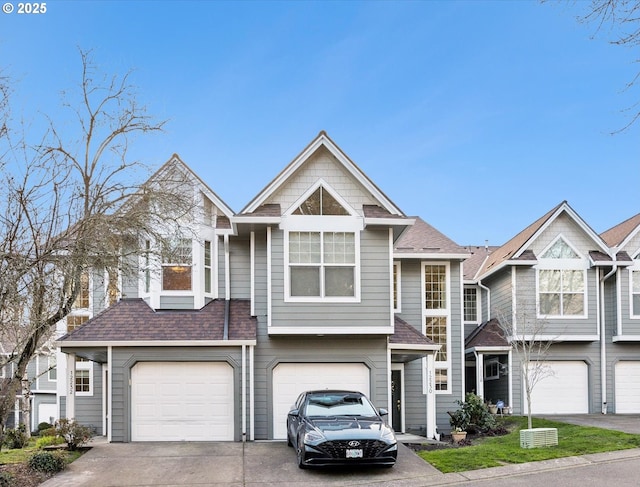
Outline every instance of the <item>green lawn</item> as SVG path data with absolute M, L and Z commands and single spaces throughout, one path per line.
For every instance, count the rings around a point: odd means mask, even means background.
M 472 446 L 417 452 L 421 457 L 444 473 L 456 472 L 565 457 L 640 447 L 640 436 L 600 428 L 580 426 L 534 418 L 533 427 L 552 427 L 558 429 L 558 446 L 542 448 L 528 449 L 520 448 L 519 430 L 527 427 L 527 417 L 506 417 L 500 419 L 511 432 L 506 436 L 478 438 Z
M 38 449 L 35 445 L 35 439 L 32 438 L 29 442 L 29 444 L 22 449 L 6 449 L 4 446 L 0 452 L 0 465 L 20 463 L 27 463 L 32 455 L 42 450 Z M 65 451 L 65 455 L 67 456 L 67 462 L 70 463 L 82 455 L 82 452 L 74 451 Z

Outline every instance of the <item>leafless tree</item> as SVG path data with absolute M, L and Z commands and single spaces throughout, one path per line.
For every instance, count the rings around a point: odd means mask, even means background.
M 625 46 L 634 49 L 640 45 L 640 2 L 636 0 L 591 0 L 588 5 L 586 13 L 579 16 L 578 20 L 582 23 L 595 25 L 595 33 L 604 35 L 610 43 L 619 46 Z M 631 114 L 629 120 L 618 132 L 626 130 L 640 118 L 640 101 L 625 109 Z M 634 87 L 640 77 L 640 71 L 625 85 L 627 90 Z M 634 50 L 635 62 L 639 64 L 640 60 Z
M 165 170 L 163 182 L 148 182 L 149 170 L 142 162 L 131 158 L 128 149 L 135 136 L 162 131 L 164 123 L 153 119 L 137 101 L 137 93 L 129 80 L 130 76 L 104 76 L 96 67 L 89 52 L 80 51 L 81 70 L 79 87 L 63 95 L 64 103 L 60 115 L 72 115 L 61 122 L 52 117 L 47 118 L 47 131 L 34 143 L 28 141 L 24 131 L 12 130 L 7 116 L 0 137 L 0 342 L 5 348 L 0 364 L 12 372 L 0 384 L 0 432 L 3 431 L 17 395 L 21 393 L 28 363 L 51 336 L 56 324 L 69 314 L 80 291 L 82 275 L 92 269 L 109 269 L 124 276 L 135 274 L 140 239 L 151 237 L 162 242 L 173 214 L 176 219 L 192 211 L 193 196 L 186 190 L 186 174 Z M 7 85 L 1 85 L 0 96 L 8 95 Z M 8 112 L 8 100 L 4 98 L 4 109 L 0 114 Z
M 554 376 L 553 369 L 547 365 L 545 359 L 554 340 L 547 335 L 547 325 L 545 321 L 537 317 L 535 306 L 522 306 L 516 313 L 510 314 L 503 312 L 498 313 L 498 319 L 500 331 L 505 339 L 510 343 L 522 375 L 528 418 L 528 428 L 532 429 L 532 403 L 531 398 L 532 392 L 537 384 L 546 377 Z

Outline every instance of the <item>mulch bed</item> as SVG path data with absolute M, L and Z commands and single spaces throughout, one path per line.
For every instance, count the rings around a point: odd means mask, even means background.
M 12 476 L 13 482 L 9 485 L 17 487 L 37 487 L 37 486 L 53 476 L 53 474 L 47 474 L 35 471 L 29 468 L 29 465 L 18 463 L 16 464 L 10 464 L 0 465 L 0 473 L 8 473 Z

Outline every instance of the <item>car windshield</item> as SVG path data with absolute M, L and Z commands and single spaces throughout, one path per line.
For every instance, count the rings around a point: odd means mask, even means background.
M 306 415 L 318 417 L 343 416 L 361 416 L 368 417 L 377 416 L 377 413 L 369 401 L 363 396 L 359 394 L 347 393 L 327 393 L 325 394 L 315 394 L 308 397 L 306 408 Z

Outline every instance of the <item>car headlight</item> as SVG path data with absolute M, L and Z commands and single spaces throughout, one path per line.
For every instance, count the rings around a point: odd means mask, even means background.
M 304 443 L 307 444 L 314 445 L 319 443 L 325 441 L 325 437 L 319 431 L 315 430 L 310 430 L 304 433 Z
M 394 433 L 392 429 L 388 427 L 384 427 L 382 431 L 381 439 L 390 443 L 392 443 L 396 441 L 396 439 Z

